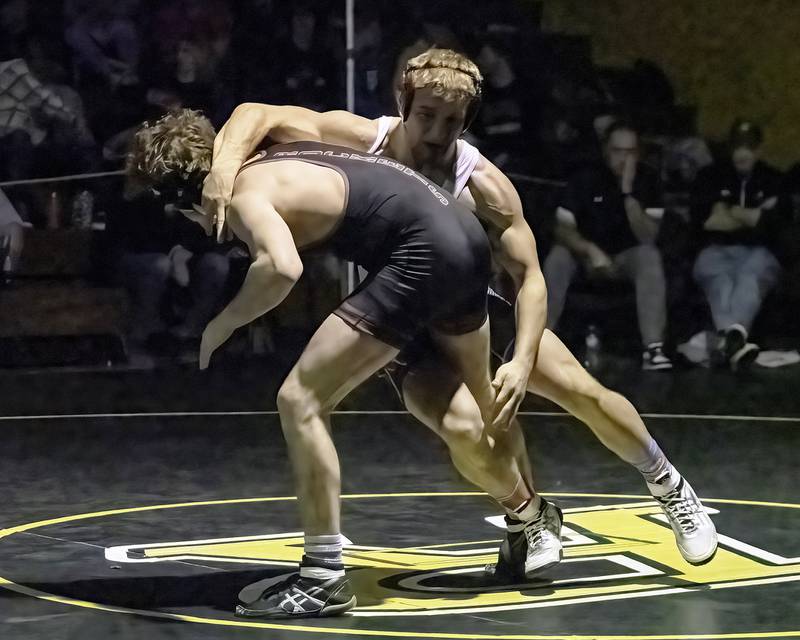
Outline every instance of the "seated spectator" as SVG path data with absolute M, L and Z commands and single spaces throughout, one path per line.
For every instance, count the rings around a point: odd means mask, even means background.
M 20 56 L 29 33 L 31 24 L 31 9 L 29 0 L 8 0 L 0 4 L 0 59 L 8 59 Z
M 68 74 L 57 51 L 53 51 L 52 45 L 42 35 L 32 35 L 25 45 L 26 59 L 30 69 L 42 83 L 45 89 L 50 91 L 60 98 L 68 110 L 75 114 L 74 122 L 55 121 L 47 127 L 49 132 L 46 144 L 37 155 L 37 176 L 45 176 L 91 172 L 99 170 L 100 160 L 97 145 L 87 119 L 83 100 L 78 92 L 69 85 Z
M 729 140 L 730 158 L 707 168 L 698 175 L 692 199 L 692 216 L 700 249 L 693 268 L 693 276 L 702 289 L 708 302 L 719 339 L 710 357 L 713 365 L 743 368 L 754 361 L 759 351 L 757 345 L 748 342 L 749 332 L 767 294 L 778 282 L 782 268 L 772 249 L 785 222 L 784 208 L 780 198 L 781 176 L 778 171 L 759 159 L 763 135 L 761 129 L 752 122 L 737 120 L 732 126 Z
M 129 126 L 142 121 L 141 109 L 144 87 L 141 81 L 141 57 L 144 49 L 137 23 L 139 9 L 137 0 L 122 0 L 112 3 L 95 0 L 65 0 L 63 37 L 72 53 L 72 68 L 76 85 L 83 99 L 93 134 L 97 140 L 106 139 L 118 126 Z
M 602 279 L 621 279 L 631 281 L 635 286 L 640 333 L 644 344 L 643 368 L 647 370 L 663 370 L 672 368 L 672 364 L 663 351 L 667 319 L 665 277 L 660 253 L 654 244 L 663 212 L 662 195 L 657 174 L 638 162 L 638 134 L 633 126 L 620 120 L 607 129 L 603 152 L 604 161 L 581 170 L 570 179 L 556 214 L 556 243 L 544 262 L 544 274 L 548 291 L 548 328 L 555 329 L 563 310 L 567 291 L 572 281 L 579 275 L 589 280 Z
M 205 326 L 218 309 L 227 282 L 229 271 L 228 247 L 220 247 L 195 224 L 189 221 L 163 196 L 151 190 L 138 191 L 129 183 L 123 199 L 109 216 L 107 229 L 112 256 L 114 279 L 129 291 L 134 301 L 131 338 L 133 350 L 143 347 L 155 351 L 175 351 L 182 341 L 197 346 Z M 171 326 L 165 307 L 177 316 Z
M 66 21 L 64 39 L 74 52 L 77 68 L 81 76 L 82 85 L 100 80 L 108 87 L 134 85 L 138 83 L 138 70 L 140 50 L 140 39 L 135 24 L 126 13 L 133 10 L 129 3 L 108 3 L 95 0 L 67 0 L 64 9 Z
M 340 108 L 344 102 L 335 51 L 328 36 L 328 27 L 325 14 L 312 2 L 305 1 L 293 3 L 288 23 L 290 28 L 285 41 L 279 44 L 283 59 L 284 86 L 280 89 L 276 89 L 284 102 L 306 107 L 318 111 L 323 111 Z
M 684 136 L 671 141 L 665 150 L 664 165 L 663 169 L 667 183 L 676 191 L 690 190 L 699 172 L 706 167 L 712 164 L 713 158 L 706 142 L 698 136 Z
M 281 64 L 263 64 L 272 55 L 276 37 L 283 26 L 279 9 L 272 0 L 243 0 L 238 6 L 238 14 L 235 18 L 233 24 L 231 49 L 235 52 L 238 66 L 240 100 L 244 102 L 274 102 L 276 98 L 273 88 L 279 86 L 283 81 Z
M 448 25 L 447 14 L 443 7 L 435 3 L 425 4 L 413 2 L 404 8 L 407 14 L 403 22 L 406 26 L 405 32 L 400 37 L 402 42 L 411 42 L 403 47 L 395 59 L 393 69 L 391 86 L 392 92 L 392 104 L 396 105 L 402 86 L 402 81 L 408 60 L 433 47 L 452 49 L 461 52 L 464 48 L 455 33 Z
M 24 242 L 24 229 L 22 220 L 17 212 L 2 190 L 0 190 L 0 272 L 13 272 L 17 261 L 22 253 Z
M 0 62 L 0 180 L 18 180 L 32 178 L 38 150 L 48 137 L 48 130 L 55 122 L 74 127 L 77 116 L 57 94 L 45 87 L 31 71 L 26 61 L 20 57 Z M 34 209 L 30 202 L 35 194 L 29 189 L 16 189 L 13 195 L 15 206 L 23 218 L 30 221 Z
M 381 23 L 380 8 L 374 3 L 359 3 L 355 16 L 356 21 L 354 38 L 355 60 L 355 113 L 368 118 L 378 118 L 386 112 L 382 103 L 383 94 L 389 94 L 383 89 L 382 65 L 385 56 L 383 42 L 383 33 Z
M 33 177 L 31 171 L 33 165 L 35 149 L 44 141 L 47 135 L 46 125 L 50 122 L 62 122 L 72 125 L 76 120 L 76 114 L 68 108 L 60 97 L 46 87 L 34 76 L 25 60 L 17 58 L 0 62 L 0 147 L 3 160 L 0 164 L 0 179 L 14 180 Z
M 146 81 L 151 90 L 148 94 L 148 102 L 159 102 L 166 108 L 168 101 L 203 110 L 214 122 L 225 118 L 235 106 L 235 100 L 232 96 L 236 80 L 231 45 L 233 18 L 228 3 L 221 0 L 172 0 L 160 4 L 153 15 L 146 63 L 142 66 L 147 75 Z M 163 94 L 161 101 L 154 97 L 155 92 Z
M 529 145 L 527 136 L 521 135 L 523 115 L 520 84 L 512 63 L 513 56 L 495 44 L 485 43 L 477 56 L 477 62 L 484 75 L 485 81 L 481 106 L 474 129 L 480 137 L 481 152 L 496 165 L 505 171 L 523 170 L 527 165 Z M 518 166 L 511 164 L 516 161 Z

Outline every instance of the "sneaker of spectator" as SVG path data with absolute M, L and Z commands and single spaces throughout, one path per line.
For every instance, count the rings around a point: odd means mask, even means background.
M 710 354 L 711 365 L 717 368 L 729 366 L 733 371 L 747 369 L 756 359 L 760 351 L 758 345 L 748 342 L 748 332 L 743 326 L 737 323 L 718 331 L 716 343 Z
M 664 354 L 663 347 L 663 343 L 659 342 L 648 344 L 643 352 L 642 369 L 651 371 L 666 370 L 672 369 L 673 365 L 670 359 Z

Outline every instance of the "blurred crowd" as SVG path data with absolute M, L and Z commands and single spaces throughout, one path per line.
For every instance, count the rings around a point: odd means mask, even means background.
M 796 265 L 800 166 L 783 175 L 759 156 L 764 135 L 776 135 L 732 111 L 729 139 L 710 143 L 696 134 L 692 109 L 676 105 L 670 81 L 656 65 L 643 60 L 624 70 L 594 67 L 585 39 L 540 33 L 536 3 L 485 2 L 375 0 L 355 3 L 355 113 L 369 117 L 396 113 L 394 89 L 405 60 L 432 45 L 462 50 L 477 62 L 486 79 L 480 114 L 467 135 L 489 159 L 516 180 L 539 244 L 550 297 L 549 326 L 558 327 L 571 289 L 612 281 L 632 284 L 641 340 L 655 360 L 669 362 L 663 343 L 687 337 L 698 322 L 674 330 L 676 301 L 684 305 L 691 289 L 702 294 L 715 332 L 705 353 L 712 363 L 736 368 L 750 362 L 758 350 L 750 335 L 764 300 Z M 134 128 L 180 105 L 203 110 L 218 128 L 241 101 L 299 105 L 322 111 L 346 107 L 345 3 L 341 0 L 118 0 L 7 0 L 0 5 L 0 182 L 120 169 Z M 121 179 L 5 187 L 0 193 L 0 242 L 8 262 L 22 253 L 23 226 L 48 227 L 104 223 L 104 278 L 127 288 L 135 302 L 132 342 L 154 351 L 181 340 L 195 341 L 226 293 L 243 256 L 230 246 L 215 244 L 152 193 L 126 198 Z M 640 204 L 645 217 L 632 217 L 629 198 Z

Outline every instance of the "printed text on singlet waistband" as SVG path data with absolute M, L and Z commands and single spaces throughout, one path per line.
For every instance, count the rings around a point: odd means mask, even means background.
M 274 159 L 294 157 L 332 157 L 360 161 L 372 164 L 384 165 L 395 169 L 406 175 L 414 177 L 420 182 L 427 187 L 428 191 L 442 204 L 446 206 L 449 205 L 449 199 L 440 191 L 436 185 L 432 183 L 420 174 L 400 163 L 385 157 L 373 156 L 370 155 L 366 156 L 354 153 L 336 151 L 308 150 L 297 150 L 293 151 L 278 151 L 270 155 L 267 159 Z

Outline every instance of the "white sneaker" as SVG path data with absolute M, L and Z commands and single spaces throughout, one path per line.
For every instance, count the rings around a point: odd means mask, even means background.
M 673 367 L 672 361 L 663 353 L 663 343 L 654 343 L 647 346 L 643 352 L 642 361 L 642 369 L 648 371 L 667 370 L 671 370 Z
M 525 561 L 525 577 L 530 578 L 559 563 L 563 557 L 563 551 L 561 539 L 561 530 L 563 523 L 563 514 L 557 506 L 543 499 L 539 512 L 534 519 L 528 522 L 523 530 L 527 543 L 527 549 Z
M 657 495 L 659 486 L 648 483 L 654 498 L 658 501 L 667 517 L 676 539 L 677 546 L 684 559 L 689 563 L 695 565 L 701 565 L 710 561 L 715 555 L 717 548 L 717 535 L 715 527 L 689 483 L 681 477 L 676 487 L 663 495 Z
M 733 353 L 729 360 L 732 371 L 740 371 L 748 369 L 755 361 L 760 352 L 759 346 L 753 343 L 747 342 L 743 346 Z

